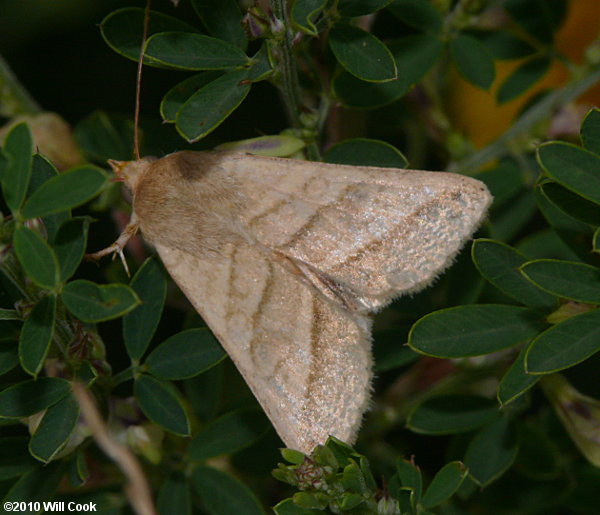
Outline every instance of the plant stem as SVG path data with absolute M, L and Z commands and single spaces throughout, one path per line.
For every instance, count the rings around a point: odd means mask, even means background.
M 592 73 L 565 86 L 549 94 L 530 108 L 514 123 L 512 127 L 491 144 L 468 157 L 449 166 L 448 171 L 460 171 L 464 173 L 477 170 L 490 161 L 501 157 L 509 152 L 511 142 L 525 134 L 541 121 L 550 116 L 555 109 L 575 99 L 589 88 L 600 82 L 600 70 L 596 69 Z
M 271 6 L 274 17 L 283 25 L 283 34 L 281 38 L 274 40 L 278 50 L 277 54 L 280 74 L 278 86 L 280 90 L 286 110 L 289 121 L 292 127 L 296 129 L 302 129 L 304 128 L 300 115 L 302 103 L 301 98 L 301 89 L 299 83 L 297 66 L 292 46 L 293 33 L 290 27 L 287 0 L 271 0 Z M 314 141 L 308 143 L 306 149 L 307 156 L 309 160 L 319 160 L 320 157 L 318 147 Z
M 2 56 L 0 56 L 0 115 L 9 118 L 19 115 L 39 113 L 42 109 L 29 94 L 23 86 L 18 80 Z

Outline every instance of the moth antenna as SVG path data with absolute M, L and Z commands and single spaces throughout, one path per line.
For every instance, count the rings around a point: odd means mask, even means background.
M 146 42 L 148 33 L 151 0 L 147 0 L 144 15 L 142 43 L 141 44 L 138 64 L 137 68 L 136 85 L 135 100 L 134 123 L 134 152 L 137 160 L 141 159 L 139 147 L 139 121 L 141 92 L 141 83 L 144 52 Z

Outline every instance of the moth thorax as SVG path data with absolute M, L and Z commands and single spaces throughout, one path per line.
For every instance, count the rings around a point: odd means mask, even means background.
M 117 173 L 122 178 L 125 185 L 132 191 L 135 189 L 139 181 L 149 167 L 157 158 L 148 156 L 136 161 L 125 162 L 123 167 L 118 170 Z

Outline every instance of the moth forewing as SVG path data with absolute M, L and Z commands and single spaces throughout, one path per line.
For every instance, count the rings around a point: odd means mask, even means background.
M 125 182 L 132 189 L 134 213 L 144 236 L 156 247 L 168 271 L 222 343 L 288 447 L 307 452 L 331 435 L 353 442 L 368 402 L 371 376 L 370 321 L 364 314 L 388 304 L 394 297 L 422 289 L 444 270 L 481 222 L 492 199 L 483 183 L 457 174 L 368 167 L 357 167 L 221 152 L 179 152 L 157 160 L 136 161 L 121 171 Z

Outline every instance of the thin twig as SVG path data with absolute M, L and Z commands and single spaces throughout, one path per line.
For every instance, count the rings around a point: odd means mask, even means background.
M 298 77 L 298 70 L 295 56 L 293 50 L 293 34 L 289 20 L 287 0 L 271 0 L 271 6 L 273 14 L 278 21 L 283 25 L 284 32 L 283 36 L 278 42 L 279 71 L 280 75 L 278 86 L 281 92 L 289 121 L 292 127 L 301 130 L 303 126 L 300 115 L 302 103 L 301 98 L 301 90 Z M 309 160 L 319 160 L 320 156 L 318 146 L 313 142 L 309 142 L 306 148 L 307 156 Z
M 541 121 L 550 116 L 555 109 L 575 99 L 589 88 L 600 82 L 600 70 L 595 70 L 591 74 L 549 94 L 526 111 L 510 128 L 491 144 L 462 160 L 450 165 L 448 170 L 466 172 L 477 170 L 490 161 L 501 157 L 509 151 L 511 142 L 525 134 Z
M 135 156 L 137 160 L 141 159 L 139 145 L 139 120 L 141 96 L 141 83 L 143 63 L 145 47 L 148 32 L 151 0 L 147 0 L 145 9 L 143 27 L 143 33 L 137 70 L 135 102 L 134 123 L 134 148 Z
M 140 464 L 129 448 L 117 442 L 110 434 L 99 412 L 93 397 L 81 383 L 73 383 L 73 392 L 80 407 L 81 413 L 93 437 L 98 445 L 120 468 L 128 480 L 125 491 L 130 503 L 137 515 L 157 515 L 152 498 L 152 493 Z

